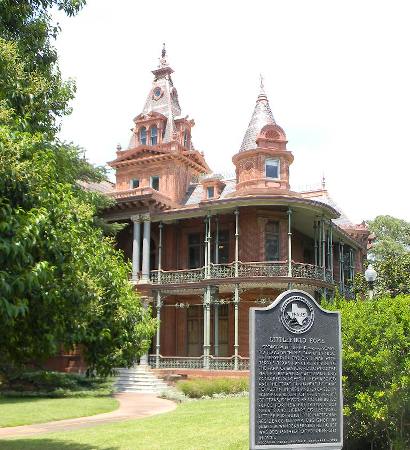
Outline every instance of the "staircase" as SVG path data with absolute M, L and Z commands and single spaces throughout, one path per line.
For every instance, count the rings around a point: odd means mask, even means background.
M 129 369 L 123 368 L 118 369 L 118 376 L 114 386 L 117 392 L 133 392 L 154 394 L 158 394 L 169 389 L 169 386 L 162 380 L 156 377 L 150 370 L 148 366 L 144 365 L 139 365 Z

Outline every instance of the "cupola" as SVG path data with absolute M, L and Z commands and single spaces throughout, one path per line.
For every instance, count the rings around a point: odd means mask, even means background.
M 264 88 L 261 76 L 260 90 L 252 116 L 239 151 L 232 159 L 236 169 L 236 177 L 237 181 L 236 192 L 241 194 L 261 192 L 267 194 L 276 192 L 281 193 L 289 190 L 289 167 L 293 160 L 293 154 L 285 148 L 287 143 L 285 131 L 275 122 Z

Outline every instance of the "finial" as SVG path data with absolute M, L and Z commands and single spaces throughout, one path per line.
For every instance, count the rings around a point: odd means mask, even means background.
M 260 91 L 261 93 L 265 93 L 264 86 L 264 79 L 262 73 L 260 73 Z
M 321 184 L 322 186 L 322 190 L 326 190 L 326 182 L 324 172 L 322 175 L 322 179 Z
M 122 148 L 120 143 L 119 142 L 116 146 L 116 150 L 118 151 L 121 151 Z
M 166 52 L 165 43 L 163 43 L 163 46 L 161 54 L 162 58 L 165 58 L 166 56 Z

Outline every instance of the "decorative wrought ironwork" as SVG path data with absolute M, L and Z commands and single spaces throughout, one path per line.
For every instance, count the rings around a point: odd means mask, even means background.
M 197 357 L 191 357 L 165 356 L 149 355 L 149 365 L 154 368 L 169 368 L 192 369 L 200 369 L 204 368 L 204 355 Z M 208 356 L 209 370 L 235 370 L 235 356 L 227 357 L 222 357 Z M 237 370 L 249 370 L 249 358 L 238 356 L 237 359 Z M 159 364 L 157 364 L 157 359 L 159 359 Z
M 177 302 L 175 305 L 176 308 L 189 308 L 190 304 L 189 303 Z
M 277 262 L 240 262 L 239 264 L 238 271 L 239 277 L 287 277 L 287 263 L 282 261 Z
M 155 284 L 175 284 L 197 282 L 202 281 L 205 277 L 205 273 L 204 268 L 199 268 L 197 269 L 179 270 L 173 271 L 155 270 L 151 271 L 151 282 Z
M 207 279 L 218 279 L 235 278 L 235 262 L 227 264 L 210 264 L 209 278 L 205 267 L 194 269 L 168 271 L 162 270 L 155 270 L 151 271 L 151 282 L 154 284 L 176 284 L 195 283 L 203 281 Z M 273 277 L 288 277 L 288 261 L 276 261 L 274 262 L 238 262 L 238 278 L 244 278 Z M 292 262 L 292 277 L 326 281 L 328 283 L 334 282 L 331 270 L 317 265 L 296 262 Z

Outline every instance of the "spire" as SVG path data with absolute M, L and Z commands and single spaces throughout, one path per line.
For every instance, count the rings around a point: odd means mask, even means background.
M 256 140 L 262 129 L 265 125 L 272 124 L 276 124 L 264 89 L 264 82 L 262 74 L 260 74 L 260 88 L 253 114 L 245 134 L 242 144 L 240 148 L 240 152 L 256 148 Z

